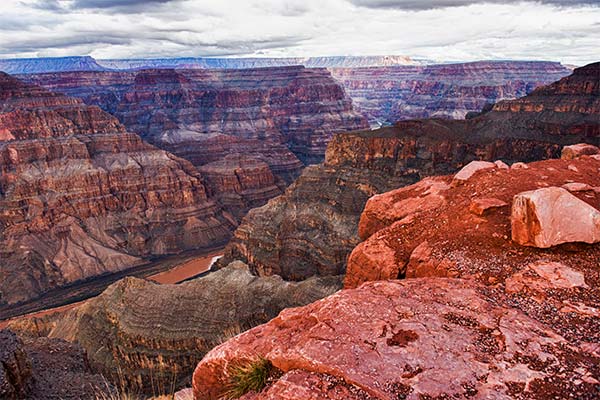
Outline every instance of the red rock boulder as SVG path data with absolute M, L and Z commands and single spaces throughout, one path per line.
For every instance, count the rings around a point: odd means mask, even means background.
M 512 239 L 521 245 L 542 248 L 547 248 L 561 244 L 573 242 L 595 243 L 600 241 L 600 211 L 581 200 L 563 188 L 549 187 L 521 193 L 515 196 L 512 208 L 511 223 Z

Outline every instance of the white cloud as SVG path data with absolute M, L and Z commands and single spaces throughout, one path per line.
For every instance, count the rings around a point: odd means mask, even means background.
M 430 1 L 394 0 L 157 0 L 150 1 L 129 0 L 10 0 L 3 4 L 3 12 L 0 18 L 0 57 L 53 56 L 90 54 L 96 58 L 206 56 L 294 56 L 399 54 L 438 60 L 519 59 L 540 59 L 582 64 L 598 60 L 597 45 L 600 41 L 600 8 L 585 4 L 591 1 L 568 1 L 548 0 L 529 2 L 492 0 L 485 4 L 468 0 L 434 0 Z

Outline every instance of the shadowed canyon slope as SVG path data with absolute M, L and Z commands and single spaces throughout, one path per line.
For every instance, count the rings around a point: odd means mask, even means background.
M 478 112 L 488 105 L 493 104 L 500 100 L 518 98 L 529 94 L 536 88 L 556 81 L 572 72 L 557 62 L 485 61 L 472 63 L 420 66 L 396 66 L 365 68 L 331 68 L 332 75 L 342 84 L 353 101 L 355 108 L 364 114 L 372 124 L 392 124 L 397 121 L 420 118 L 438 118 L 463 119 L 469 112 Z
M 365 240 L 351 254 L 345 284 L 349 288 L 308 306 L 282 312 L 276 319 L 234 338 L 211 351 L 198 366 L 193 377 L 195 400 L 217 399 L 232 385 L 232 365 L 243 365 L 262 356 L 281 372 L 263 392 L 247 394 L 243 399 L 390 399 L 459 398 L 488 399 L 596 399 L 600 390 L 600 272 L 597 265 L 600 255 L 600 154 L 567 160 L 549 160 L 507 168 L 504 164 L 478 165 L 455 176 L 430 177 L 410 186 L 370 198 L 361 219 L 360 234 Z M 589 238 L 591 244 L 567 242 L 559 246 L 543 248 L 515 243 L 515 218 L 522 203 L 513 200 L 525 195 L 533 198 L 533 189 L 546 206 L 531 210 L 540 220 L 532 219 L 530 230 L 537 233 L 541 226 L 547 235 L 564 236 L 573 230 L 581 240 Z M 551 225 L 535 225 L 554 213 L 571 219 L 550 218 Z M 593 228 L 581 230 L 590 222 Z M 562 193 L 558 201 L 553 193 Z
M 79 100 L 52 93 L 33 85 L 23 83 L 5 74 L 0 74 L 0 306 L 5 308 L 15 303 L 33 299 L 53 289 L 99 275 L 120 271 L 144 263 L 147 257 L 176 253 L 191 249 L 211 248 L 226 242 L 235 223 L 207 193 L 202 177 L 190 163 L 144 142 L 137 135 L 130 133 L 113 117 L 94 106 L 87 106 Z
M 0 335 L 0 398 L 7 400 L 20 400 L 24 399 L 47 400 L 55 399 L 72 400 L 91 399 L 111 392 L 112 388 L 101 375 L 92 373 L 86 354 L 79 346 L 58 339 L 38 338 L 27 338 L 21 339 L 8 330 L 1 330 Z
M 202 165 L 215 160 L 216 154 L 207 153 L 205 147 L 225 146 L 219 153 L 230 154 L 243 148 L 245 155 L 253 154 L 278 170 L 294 175 L 299 172 L 302 164 L 281 144 L 285 144 L 304 162 L 321 162 L 328 141 L 334 133 L 366 128 L 366 120 L 352 109 L 351 101 L 342 88 L 325 69 L 307 69 L 301 66 L 286 67 L 237 70 L 186 70 L 158 69 L 135 72 L 81 72 L 57 74 L 28 75 L 23 77 L 52 90 L 81 98 L 88 104 L 97 105 L 114 115 L 131 131 L 139 134 L 158 146 L 190 160 L 196 165 Z
M 85 348 L 95 369 L 116 382 L 125 378 L 128 387 L 151 392 L 153 381 L 163 380 L 168 385 L 174 379 L 178 386 L 189 386 L 193 369 L 206 352 L 233 335 L 274 318 L 284 308 L 305 305 L 334 293 L 341 287 L 341 277 L 314 278 L 298 283 L 288 283 L 277 277 L 260 278 L 252 275 L 244 264 L 238 262 L 204 277 L 177 285 L 161 285 L 135 278 L 127 278 L 112 285 L 102 294 L 66 314 L 13 323 L 12 328 L 26 333 L 76 341 Z
M 563 145 L 585 141 L 598 144 L 600 133 L 600 64 L 592 64 L 576 70 L 572 75 L 546 87 L 537 90 L 523 99 L 498 103 L 492 111 L 466 121 L 435 120 L 420 120 L 400 122 L 393 127 L 378 130 L 336 135 L 329 145 L 324 164 L 307 168 L 302 175 L 282 196 L 270 201 L 266 206 L 251 211 L 236 232 L 223 260 L 224 265 L 231 260 L 242 259 L 260 274 L 279 274 L 288 279 L 301 279 L 316 274 L 341 274 L 345 269 L 347 255 L 359 241 L 357 228 L 360 214 L 367 199 L 375 194 L 413 183 L 426 176 L 451 173 L 473 160 L 528 161 L 558 156 Z

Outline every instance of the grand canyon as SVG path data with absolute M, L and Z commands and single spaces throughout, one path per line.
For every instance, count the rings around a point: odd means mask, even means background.
M 0 399 L 181 400 L 285 400 L 600 399 L 600 61 L 584 47 L 596 37 L 593 22 L 566 46 L 546 15 L 583 24 L 600 19 L 600 7 L 593 2 L 391 2 L 342 0 L 321 5 L 259 2 L 234 6 L 191 0 L 132 1 L 58 0 L 54 2 L 8 2 L 0 31 Z M 415 55 L 373 55 L 369 47 L 408 49 Z M 385 27 L 408 26 L 402 45 L 373 20 Z M 521 29 L 537 33 L 538 50 L 524 46 Z M 523 26 L 519 17 L 509 27 L 503 18 L 516 12 L 539 24 Z M 433 22 L 460 32 L 440 39 Z M 301 20 L 304 34 L 293 40 L 279 33 L 293 31 Z M 455 24 L 454 15 L 463 15 L 469 23 Z M 486 19 L 490 29 L 478 27 L 477 18 Z M 468 39 L 478 31 L 484 41 Z M 43 25 L 47 40 L 36 30 Z

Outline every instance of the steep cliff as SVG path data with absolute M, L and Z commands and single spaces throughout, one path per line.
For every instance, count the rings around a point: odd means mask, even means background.
M 217 203 L 209 198 L 201 176 L 190 163 L 145 143 L 137 135 L 126 132 L 116 119 L 97 108 L 84 105 L 81 101 L 50 93 L 38 87 L 22 83 L 6 74 L 0 74 L 0 308 L 2 317 L 16 303 L 34 299 L 53 289 L 100 275 L 121 271 L 143 263 L 149 257 L 180 252 L 191 249 L 210 248 L 226 242 L 235 223 L 232 216 L 225 215 Z
M 462 119 L 470 112 L 478 112 L 488 105 L 506 99 L 514 99 L 527 95 L 537 87 L 551 83 L 572 72 L 558 63 L 546 62 L 502 62 L 486 61 L 473 63 L 420 66 L 396 66 L 365 68 L 331 68 L 332 75 L 343 85 L 358 110 L 367 116 L 372 125 L 383 124 L 391 124 L 397 121 L 419 118 L 439 118 Z
M 274 318 L 282 309 L 308 304 L 333 293 L 341 287 L 341 277 L 314 278 L 300 283 L 286 283 L 278 277 L 259 278 L 249 273 L 247 266 L 241 263 L 234 263 L 227 268 L 179 285 L 161 285 L 134 278 L 127 278 L 110 286 L 104 293 L 62 316 L 13 324 L 15 328 L 26 332 L 79 342 L 86 350 L 95 369 L 116 382 L 125 379 L 128 389 L 150 391 L 159 382 L 168 388 L 173 380 L 177 386 L 189 386 L 192 371 L 203 355 L 215 346 L 233 335 Z
M 600 255 L 600 154 L 571 159 L 542 161 L 529 164 L 473 163 L 454 176 L 430 177 L 418 183 L 370 198 L 361 217 L 359 232 L 364 241 L 351 252 L 343 291 L 307 306 L 283 311 L 277 318 L 227 341 L 207 354 L 195 371 L 193 381 L 195 400 L 216 399 L 236 387 L 240 375 L 235 366 L 269 365 L 273 373 L 261 393 L 250 392 L 243 399 L 421 399 L 428 398 L 521 399 L 596 399 L 600 390 L 600 277 L 597 266 Z M 565 238 L 564 244 L 550 247 L 518 244 L 523 204 L 521 197 L 537 202 L 538 207 L 525 205 L 531 232 L 549 238 Z
M 499 103 L 494 110 L 472 119 L 460 121 L 440 120 L 420 120 L 399 122 L 396 126 L 368 132 L 358 132 L 336 135 L 329 145 L 324 164 L 307 168 L 299 179 L 280 197 L 273 200 L 263 207 L 251 211 L 236 232 L 226 251 L 223 263 L 238 259 L 246 261 L 259 274 L 280 274 L 287 279 L 301 279 L 314 274 L 339 274 L 344 272 L 347 256 L 359 241 L 357 228 L 361 211 L 368 198 L 375 194 L 413 183 L 427 176 L 452 173 L 473 160 L 530 161 L 558 156 L 563 145 L 584 141 L 599 144 L 600 106 L 597 88 L 600 78 L 597 72 L 598 63 L 576 70 L 573 75 L 520 100 Z M 540 112 L 531 112 L 521 108 L 520 104 L 527 104 Z
M 30 81 L 84 100 L 88 104 L 98 105 L 118 118 L 130 131 L 138 133 L 158 146 L 182 156 L 198 151 L 202 153 L 203 141 L 215 134 L 222 134 L 242 139 L 260 139 L 259 148 L 248 148 L 253 152 L 261 152 L 268 164 L 271 154 L 284 158 L 291 158 L 288 153 L 276 154 L 284 142 L 302 161 L 311 162 L 322 160 L 326 144 L 332 134 L 367 127 L 366 120 L 352 109 L 351 100 L 345 94 L 343 89 L 324 68 L 307 69 L 301 66 L 237 70 L 186 70 L 158 69 L 135 72 L 101 72 L 62 74 L 46 74 L 25 77 Z M 300 163 L 292 165 L 288 162 L 291 172 L 299 173 Z M 196 155 L 193 160 L 197 166 L 207 163 Z M 231 153 L 231 149 L 225 147 L 224 151 Z

